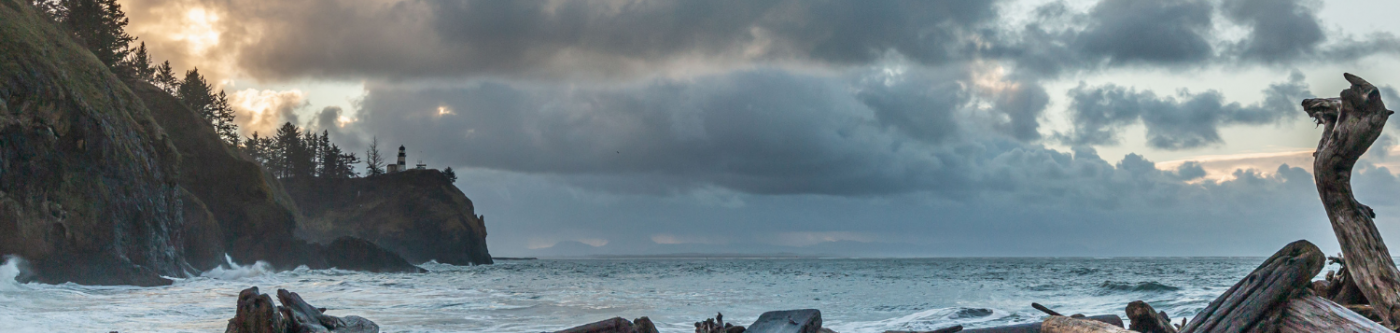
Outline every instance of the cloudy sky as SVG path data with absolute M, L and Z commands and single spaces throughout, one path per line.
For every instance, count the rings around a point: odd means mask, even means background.
M 1292 240 L 1309 239 L 1331 254 L 1339 251 L 1311 179 L 1311 151 L 1321 133 L 1298 107 L 1303 98 L 1336 96 L 1347 85 L 1340 74 L 1352 72 L 1384 87 L 1386 101 L 1400 99 L 1400 23 L 1387 14 L 1400 11 L 1396 1 L 1221 0 L 981 1 L 751 1 L 121 0 L 132 22 L 128 29 L 179 70 L 197 67 L 232 95 L 244 134 L 269 132 L 283 121 L 330 132 L 339 145 L 361 152 L 375 136 L 384 148 L 407 145 L 410 159 L 457 170 L 460 187 L 486 217 L 490 249 L 498 256 L 694 253 L 789 253 L 852 256 L 1048 256 L 1267 255 Z M 1400 241 L 1400 199 L 1398 132 L 1388 132 L 1357 168 L 1358 199 L 1375 208 L 1383 236 Z

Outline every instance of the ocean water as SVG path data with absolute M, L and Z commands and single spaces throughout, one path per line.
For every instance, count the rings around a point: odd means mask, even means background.
M 279 287 L 300 293 L 311 305 L 328 308 L 331 315 L 359 315 L 377 322 L 384 332 L 536 332 L 557 330 L 617 316 L 630 319 L 648 315 L 663 332 L 693 332 L 693 323 L 723 312 L 726 321 L 746 325 L 768 310 L 820 308 L 826 327 L 842 333 L 882 332 L 886 330 L 928 330 L 960 324 L 968 328 L 1031 322 L 1045 317 L 1029 305 L 1037 301 L 1063 313 L 1122 314 L 1127 303 L 1141 299 L 1172 316 L 1174 322 L 1197 312 L 1258 265 L 1264 258 L 958 258 L 952 259 L 631 259 L 503 261 L 495 265 L 466 267 L 428 263 L 429 274 L 381 274 L 333 270 L 272 271 L 264 265 L 221 268 L 162 287 L 104 287 L 14 283 L 18 262 L 11 258 L 0 271 L 0 332 L 221 332 L 234 311 L 238 291 L 253 285 L 272 295 Z

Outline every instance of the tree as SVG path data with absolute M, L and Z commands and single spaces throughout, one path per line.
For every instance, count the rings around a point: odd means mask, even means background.
M 122 61 L 122 65 L 118 67 L 123 70 L 122 74 L 126 76 L 148 82 L 153 82 L 156 71 L 152 64 L 144 42 L 141 42 L 138 48 Z
M 129 45 L 137 39 L 124 32 L 124 27 L 129 23 L 116 0 L 61 0 L 61 8 L 58 12 L 62 24 L 68 28 L 78 42 L 89 50 L 102 62 L 116 71 L 118 65 L 130 52 Z
M 365 158 L 366 168 L 366 176 L 376 176 L 384 173 L 383 165 L 384 161 L 377 148 L 377 136 L 372 139 L 371 144 L 366 152 Z
M 178 96 L 178 89 L 181 84 L 180 80 L 175 75 L 173 70 L 168 61 L 166 61 L 155 68 L 154 84 L 172 95 Z
M 238 126 L 234 123 L 235 113 L 229 104 L 225 93 L 221 90 L 220 93 L 212 99 L 213 101 L 206 113 L 206 118 L 214 126 L 216 131 L 226 144 L 235 147 L 239 147 L 239 136 L 237 132 Z
M 194 68 L 186 73 L 184 78 L 179 84 L 175 95 L 182 100 L 189 108 L 202 116 L 207 120 L 211 118 L 208 115 L 209 106 L 214 103 L 211 85 L 207 83 L 203 76 L 199 74 L 198 69 Z
M 457 177 L 451 167 L 447 167 L 443 172 L 443 173 L 452 183 L 456 183 Z
M 269 168 L 276 177 L 283 178 L 287 178 L 292 176 L 296 167 L 300 160 L 306 157 L 305 150 L 300 139 L 300 130 L 289 121 L 279 128 L 276 134 L 273 138 L 273 145 L 271 151 L 274 152 Z

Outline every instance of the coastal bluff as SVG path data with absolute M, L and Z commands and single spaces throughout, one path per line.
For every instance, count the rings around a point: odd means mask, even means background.
M 359 178 L 318 178 L 286 180 L 284 185 L 304 216 L 298 230 L 305 239 L 320 242 L 347 236 L 362 238 L 399 255 L 413 263 L 421 263 L 434 260 L 440 263 L 459 265 L 481 265 L 494 263 L 485 242 L 486 232 L 484 216 L 476 215 L 473 203 L 441 171 L 429 169 L 413 169 L 381 175 Z
M 25 3 L 15 0 L 0 0 L 0 255 L 17 255 L 29 261 L 36 281 L 48 283 L 113 284 L 151 286 L 172 283 L 161 276 L 184 276 L 190 268 L 178 248 L 182 241 L 178 230 L 183 224 L 178 178 L 180 157 L 164 130 L 155 122 L 141 100 L 110 69 Z

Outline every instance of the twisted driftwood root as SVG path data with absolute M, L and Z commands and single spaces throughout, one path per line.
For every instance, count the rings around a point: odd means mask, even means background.
M 1165 312 L 1159 312 L 1143 301 L 1139 300 L 1131 303 L 1125 309 L 1127 316 L 1131 321 L 1129 328 L 1130 330 L 1143 333 L 1178 333 L 1177 329 L 1171 325 L 1170 319 Z
M 302 300 L 298 294 L 279 288 L 277 295 L 283 306 L 275 306 L 268 295 L 260 293 L 257 287 L 251 287 L 240 292 L 235 317 L 229 321 L 225 333 L 291 333 L 314 332 L 351 333 L 377 333 L 380 329 L 375 323 L 364 318 L 356 316 L 336 317 L 323 314 L 324 309 L 314 307 Z
M 1400 323 L 1400 274 L 1373 221 L 1375 214 L 1371 208 L 1358 202 L 1354 197 L 1350 182 L 1353 166 L 1381 134 L 1386 121 L 1393 112 L 1386 109 L 1377 88 L 1362 78 L 1346 73 L 1344 78 L 1352 85 L 1341 92 L 1338 98 L 1307 99 L 1302 102 L 1303 108 L 1324 130 L 1315 153 L 1314 174 L 1316 186 L 1346 260 L 1346 272 L 1385 326 L 1393 328 Z

